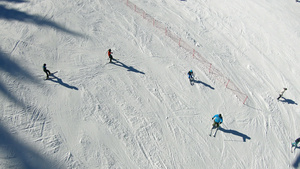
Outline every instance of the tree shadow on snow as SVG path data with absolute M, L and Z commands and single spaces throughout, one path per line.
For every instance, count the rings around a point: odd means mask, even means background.
M 251 140 L 249 139 L 252 139 L 248 136 L 235 130 L 227 129 L 225 129 L 221 127 L 219 127 L 219 130 L 225 133 L 229 133 L 234 135 L 239 136 L 243 138 L 243 142 L 246 142 L 247 139 Z
M 287 99 L 283 97 L 281 98 L 285 100 L 279 100 L 284 103 L 285 103 L 299 105 L 297 103 L 290 99 Z
M 39 83 L 39 82 L 36 78 L 32 76 L 30 72 L 23 68 L 15 61 L 10 59 L 9 55 L 8 55 L 0 50 L 0 73 L 3 75 L 7 74 L 9 78 L 10 77 L 14 77 L 14 78 L 23 80 L 37 84 Z M 19 99 L 10 91 L 9 92 L 9 87 L 2 82 L 4 81 L 0 81 L 0 92 L 10 100 L 18 105 L 18 106 L 25 107 L 25 103 L 23 102 Z
M 194 83 L 202 84 L 207 87 L 213 90 L 216 89 L 211 86 L 203 82 L 198 80 L 194 80 Z
M 62 79 L 61 79 L 54 75 L 54 73 L 57 73 L 55 72 L 51 74 L 48 80 L 50 80 L 51 81 L 59 84 L 70 89 L 78 90 L 78 88 L 74 86 L 70 86 L 70 85 L 63 82 Z
M 72 31 L 63 27 L 63 26 L 55 22 L 45 19 L 44 18 L 44 17 L 37 15 L 33 15 L 14 9 L 5 8 L 7 7 L 4 5 L 0 5 L 0 19 L 2 19 L 14 21 L 14 20 L 16 21 L 34 24 L 41 26 L 50 27 L 66 33 L 68 33 L 72 35 L 83 37 L 83 35 L 74 31 Z
M 136 73 L 145 74 L 145 73 L 138 70 L 131 66 L 128 66 L 121 62 L 117 60 L 113 60 L 116 62 L 112 62 L 112 64 L 122 67 L 123 67 L 127 69 L 127 71 L 135 72 Z
M 7 166 L 9 168 L 33 169 L 50 168 L 50 169 L 58 167 L 56 162 L 43 157 L 43 155 L 37 152 L 37 151 L 21 142 L 21 140 L 19 140 L 14 136 L 1 124 L 0 125 L 0 148 L 1 156 L 5 156 L 5 158 L 1 158 L 1 161 L 8 161 Z

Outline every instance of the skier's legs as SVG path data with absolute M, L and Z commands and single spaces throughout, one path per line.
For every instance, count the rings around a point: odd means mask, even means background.
M 113 59 L 112 55 L 111 54 L 109 57 L 110 61 L 111 63 Z
M 49 77 L 51 74 L 52 73 L 48 70 L 46 70 Z
M 279 100 L 282 96 L 283 95 L 278 95 L 280 96 L 276 99 Z
M 49 73 L 48 75 L 49 70 L 45 70 L 44 72 L 46 73 L 46 77 L 48 80 L 49 76 Z
M 214 121 L 213 126 L 212 124 L 213 128 L 218 128 L 219 127 L 219 123 L 218 123 Z

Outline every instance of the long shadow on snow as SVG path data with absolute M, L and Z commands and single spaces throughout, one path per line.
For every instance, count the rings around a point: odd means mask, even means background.
M 284 103 L 285 103 L 299 105 L 297 103 L 290 99 L 287 99 L 283 97 L 281 98 L 285 100 L 280 101 Z
M 294 168 L 298 168 L 300 163 L 300 154 L 298 154 L 297 158 L 295 160 L 292 165 L 293 165 Z M 298 146 L 298 148 L 299 148 L 299 147 Z
M 37 84 L 39 83 L 37 79 L 32 76 L 31 73 L 26 70 L 20 66 L 19 65 L 16 61 L 11 60 L 8 55 L 1 51 L 0 52 L 0 72 L 6 72 L 10 76 L 30 82 Z M 25 104 L 14 95 L 8 90 L 9 87 L 5 85 L 1 80 L 0 83 L 0 92 L 4 95 L 10 100 L 17 104 L 18 106 L 25 107 Z
M 49 75 L 53 77 L 54 78 L 49 77 L 49 80 L 53 82 L 58 83 L 61 85 L 70 89 L 78 90 L 78 88 L 74 86 L 70 86 L 70 85 L 63 82 L 62 79 L 61 79 L 54 75 L 54 73 L 51 75 Z
M 203 82 L 198 80 L 194 80 L 194 83 L 202 84 L 207 87 L 208 87 L 213 90 L 216 89 L 211 86 Z
M 221 127 L 219 127 L 219 130 L 225 133 L 229 133 L 234 135 L 239 136 L 243 138 L 243 142 L 246 142 L 246 139 L 250 139 L 248 140 L 252 139 L 248 136 L 235 130 L 227 129 L 225 129 Z
M 83 37 L 83 35 L 79 33 L 69 30 L 65 28 L 59 24 L 49 20 L 45 19 L 41 16 L 28 14 L 24 12 L 19 11 L 15 9 L 9 9 L 4 5 L 0 5 L 0 19 L 13 20 L 14 20 L 22 22 L 35 24 L 40 26 L 44 26 L 54 28 L 63 32 L 68 33 L 72 35 Z
M 20 3 L 29 2 L 25 0 L 0 0 L 0 2 L 3 1 L 5 1 L 15 3 Z
M 123 67 L 127 69 L 127 71 L 131 71 L 136 73 L 145 74 L 145 73 L 140 71 L 136 69 L 131 66 L 128 66 L 121 62 L 117 60 L 114 60 L 117 62 L 112 62 L 112 64 L 122 67 Z
M 9 166 L 13 168 L 14 168 L 18 166 L 23 169 L 35 169 L 48 168 L 53 169 L 51 168 L 56 168 L 58 164 L 54 161 L 49 161 L 51 160 L 47 159 L 37 152 L 32 148 L 26 145 L 19 140 L 10 133 L 9 132 L 1 123 L 0 125 L 0 147 L 1 153 L 2 155 L 6 154 L 6 158 L 4 158 L 4 160 L 6 159 L 10 161 L 13 161 L 13 166 Z
M 25 104 L 14 95 L 11 93 L 3 83 L 2 84 L 0 80 L 0 93 L 1 93 L 5 96 L 11 101 L 17 105 L 21 107 L 25 107 Z

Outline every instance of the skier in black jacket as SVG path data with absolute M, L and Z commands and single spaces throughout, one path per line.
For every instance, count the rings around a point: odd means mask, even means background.
M 47 76 L 46 79 L 49 79 L 49 77 L 51 74 L 51 72 L 46 68 L 46 64 L 44 62 L 43 69 L 44 73 L 45 72 Z

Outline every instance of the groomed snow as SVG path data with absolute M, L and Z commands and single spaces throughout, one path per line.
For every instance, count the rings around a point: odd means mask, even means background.
M 131 0 L 136 5 L 181 37 L 236 85 L 248 98 L 245 104 L 223 85 L 208 77 L 199 62 L 162 32 L 134 11 L 126 6 L 126 0 L 0 0 L 0 168 L 26 169 L 59 168 L 76 168 L 80 169 L 105 168 L 171 168 L 197 169 L 201 168 L 240 169 L 244 168 L 255 169 L 269 168 L 273 169 L 300 168 L 300 148 L 291 153 L 291 143 L 300 136 L 299 130 L 300 60 L 300 2 L 289 0 L 253 0 L 249 1 L 235 0 L 228 1 L 206 0 L 153 0 L 149 1 Z M 224 116 L 224 122 L 214 138 L 209 136 L 213 116 L 220 113 Z M 191 69 L 195 70 L 196 82 L 192 87 L 187 78 L 187 73 Z M 46 75 L 41 68 L 45 62 L 50 71 L 54 73 L 50 80 L 45 80 Z M 107 51 L 110 47 L 117 61 L 108 64 Z M 280 100 L 275 100 L 284 86 L 288 89 Z

